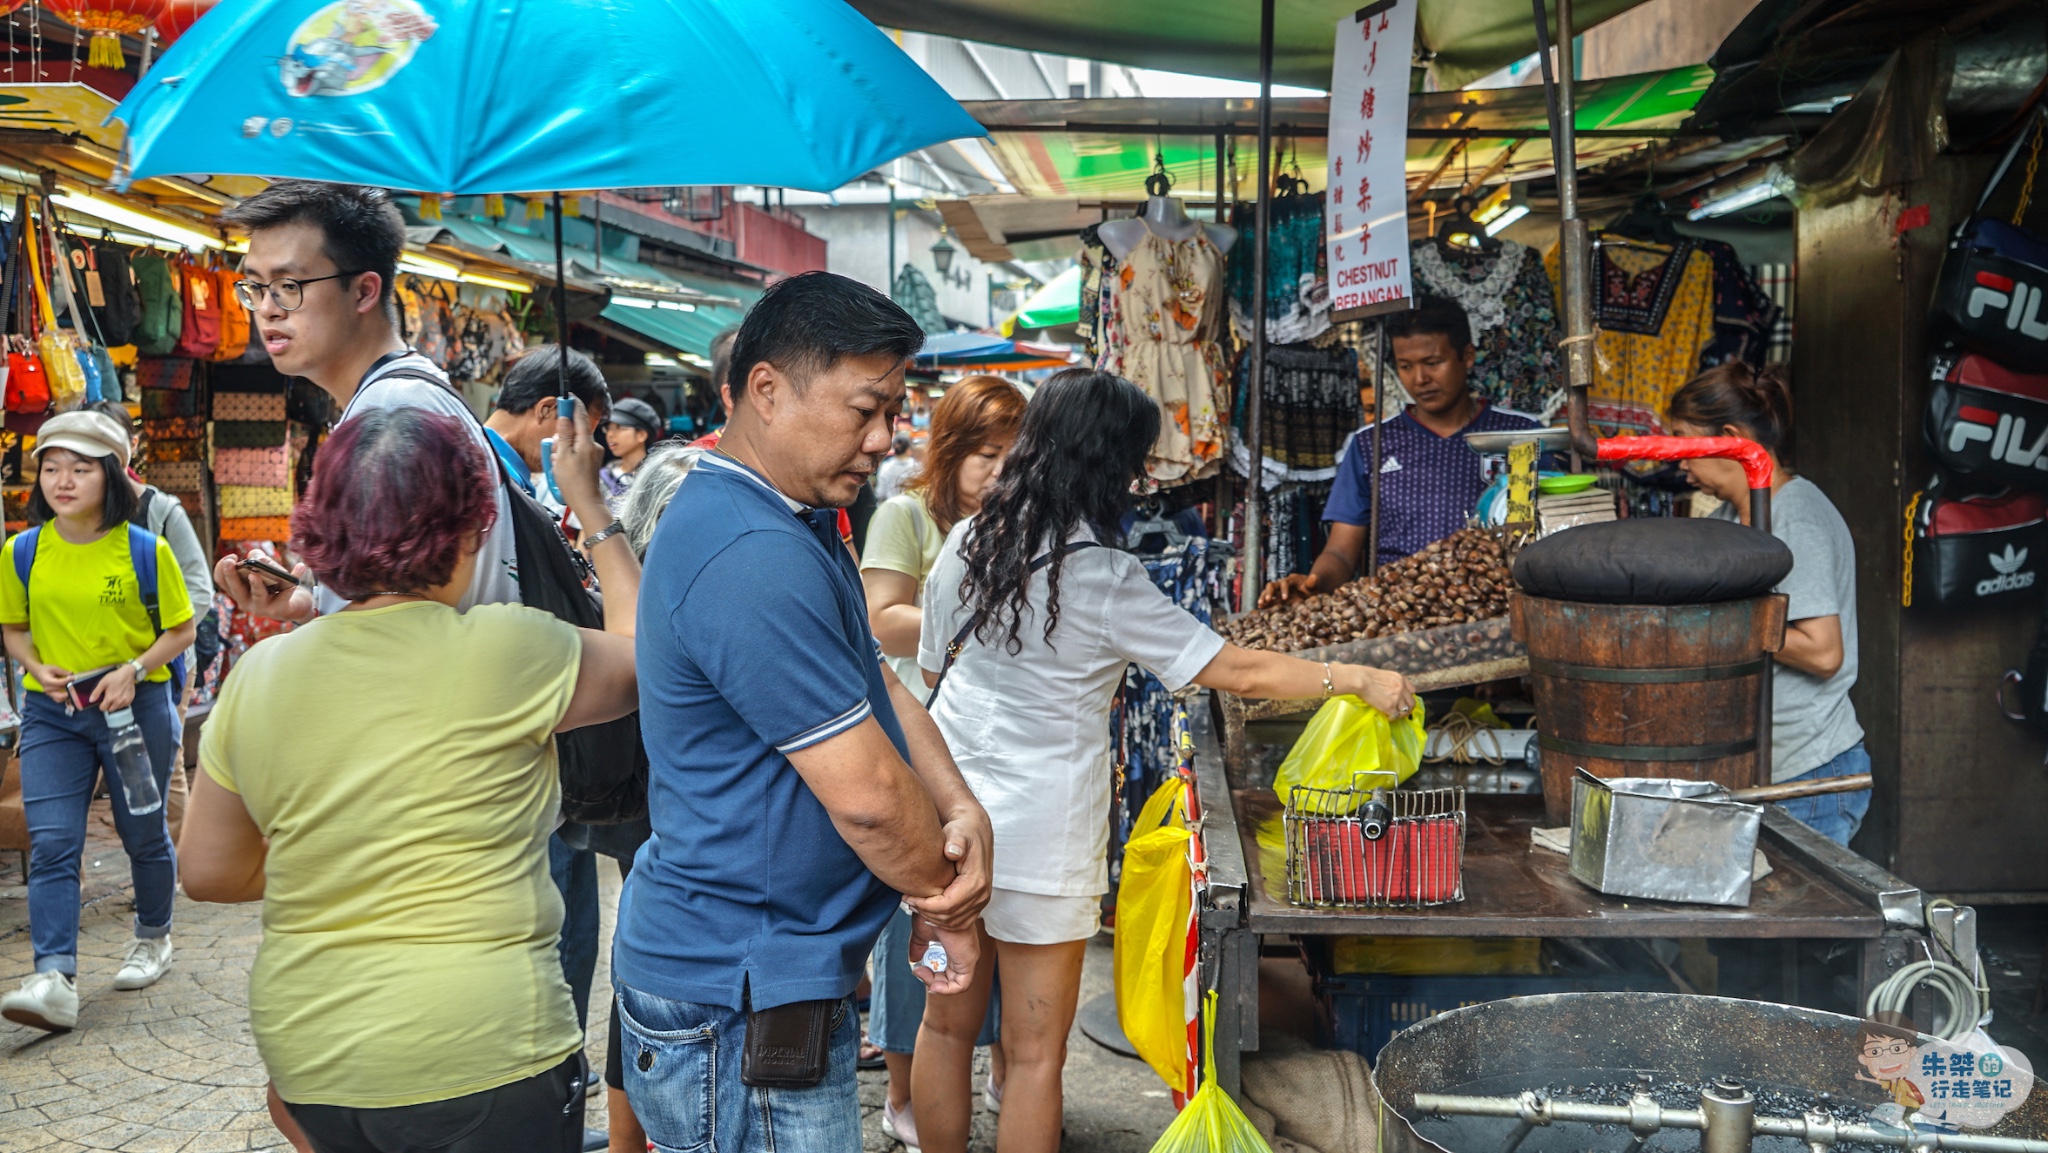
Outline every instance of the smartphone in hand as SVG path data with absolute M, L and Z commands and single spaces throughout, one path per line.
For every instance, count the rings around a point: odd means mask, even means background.
M 87 710 L 97 707 L 91 699 L 93 693 L 103 678 L 116 667 L 110 665 L 73 676 L 66 686 L 71 708 L 75 710 Z
M 286 591 L 298 584 L 298 579 L 294 574 L 259 554 L 253 553 L 238 560 L 237 567 L 245 577 L 254 574 L 263 578 L 270 586 L 273 593 Z

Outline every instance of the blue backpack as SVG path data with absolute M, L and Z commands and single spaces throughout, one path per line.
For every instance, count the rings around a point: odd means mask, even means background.
M 152 627 L 158 636 L 163 634 L 158 592 L 157 535 L 132 522 L 127 524 L 131 565 L 138 579 L 138 588 Z M 27 598 L 32 567 L 38 550 L 41 526 L 33 526 L 20 534 L 13 550 L 14 569 Z M 171 670 L 174 701 L 182 696 L 186 675 L 186 654 L 180 653 L 166 666 Z

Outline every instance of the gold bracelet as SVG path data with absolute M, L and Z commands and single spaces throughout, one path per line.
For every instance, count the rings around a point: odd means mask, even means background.
M 1323 662 L 1324 677 L 1323 682 L 1323 699 L 1327 702 L 1334 694 L 1334 685 L 1332 669 L 1329 662 Z

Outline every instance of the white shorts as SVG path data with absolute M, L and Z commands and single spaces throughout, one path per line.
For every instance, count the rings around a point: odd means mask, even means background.
M 983 914 L 984 926 L 993 939 L 1011 944 L 1048 945 L 1091 939 L 1100 930 L 1101 898 L 1097 896 L 1055 896 L 994 888 Z

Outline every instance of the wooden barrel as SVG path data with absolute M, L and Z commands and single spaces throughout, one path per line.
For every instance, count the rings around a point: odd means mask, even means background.
M 1664 606 L 1596 604 L 1547 599 L 1516 591 L 1510 601 L 1513 635 L 1528 648 L 1547 811 L 1552 824 L 1568 823 L 1573 770 L 1582 767 L 1596 776 L 1711 780 L 1735 789 L 1758 784 L 1760 728 L 1759 705 L 1767 654 L 1778 651 L 1784 635 L 1786 597 L 1775 595 L 1709 604 Z

